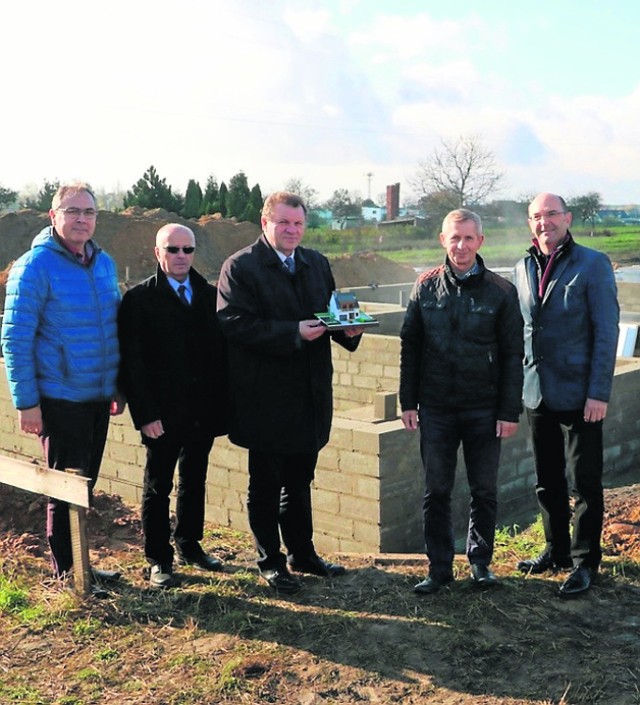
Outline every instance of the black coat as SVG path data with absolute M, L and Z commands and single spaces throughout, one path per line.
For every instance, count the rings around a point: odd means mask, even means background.
M 302 320 L 314 319 L 314 313 L 326 311 L 335 284 L 328 260 L 318 252 L 299 246 L 295 254 L 296 274 L 287 273 L 276 253 L 263 236 L 252 245 L 232 255 L 223 265 L 218 286 L 218 315 L 228 343 L 231 397 L 230 440 L 240 446 L 263 452 L 292 454 L 316 452 L 326 444 L 329 438 L 333 410 L 331 337 L 348 350 L 355 350 L 362 336 L 347 338 L 343 332 L 326 333 L 312 342 L 300 341 L 297 324 Z
M 402 410 L 414 410 L 420 407 L 450 409 L 495 409 L 497 419 L 516 423 L 522 410 L 522 393 L 523 323 L 515 287 L 508 281 L 485 268 L 482 258 L 478 255 L 479 272 L 461 281 L 456 279 L 448 263 L 420 275 L 414 287 L 401 331 L 400 401 Z
M 160 419 L 166 432 L 187 433 L 193 429 L 203 429 L 216 436 L 227 432 L 228 395 L 225 346 L 216 315 L 217 290 L 192 268 L 189 274 L 193 294 L 191 306 L 183 305 L 159 266 L 157 273 L 125 293 L 117 315 L 121 357 L 119 387 L 126 397 L 136 429 Z

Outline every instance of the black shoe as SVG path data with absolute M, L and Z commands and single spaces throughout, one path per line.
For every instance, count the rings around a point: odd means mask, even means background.
M 440 590 L 443 587 L 453 582 L 454 578 L 452 574 L 431 574 L 426 579 L 415 585 L 413 589 L 415 593 L 422 594 L 433 594 Z
M 343 566 L 325 561 L 316 555 L 299 560 L 289 556 L 288 561 L 288 565 L 293 571 L 319 576 L 333 578 L 345 574 L 346 570 Z
M 575 567 L 568 577 L 559 589 L 559 595 L 563 598 L 571 598 L 576 597 L 588 591 L 596 579 L 597 573 L 595 569 L 583 565 Z
M 295 577 L 290 574 L 286 568 L 278 570 L 265 570 L 260 572 L 260 574 L 273 589 L 282 593 L 293 593 L 298 591 L 302 588 L 300 581 Z
M 481 564 L 471 564 L 472 579 L 479 587 L 492 587 L 498 584 L 498 579 L 494 573 L 485 565 Z
M 151 587 L 156 588 L 165 589 L 178 586 L 180 581 L 173 575 L 172 565 L 152 564 L 150 571 L 150 575 L 149 579 Z
M 545 551 L 535 558 L 519 561 L 516 568 L 523 573 L 535 574 L 539 574 L 550 571 L 555 573 L 559 571 L 568 569 L 572 567 L 572 561 L 569 556 L 565 556 L 560 559 L 554 559 L 549 551 Z
M 102 570 L 91 568 L 91 575 L 94 581 L 109 582 L 117 582 L 121 577 L 121 573 L 117 571 Z
M 203 552 L 199 555 L 193 556 L 184 555 L 178 552 L 178 562 L 182 565 L 192 565 L 206 571 L 219 572 L 224 570 L 224 566 L 222 562 L 216 558 L 208 555 Z
M 97 599 L 104 599 L 110 596 L 109 595 L 108 591 L 103 587 L 94 583 L 91 586 L 91 596 Z

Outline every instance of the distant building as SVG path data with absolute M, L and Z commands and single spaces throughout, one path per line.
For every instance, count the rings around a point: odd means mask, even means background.
M 360 227 L 365 224 L 362 215 L 357 216 L 345 216 L 332 218 L 331 223 L 331 230 L 343 230 Z
M 366 221 L 372 221 L 379 222 L 385 219 L 386 215 L 386 208 L 378 206 L 362 206 L 362 218 Z
M 427 219 L 419 216 L 406 216 L 402 217 L 398 217 L 392 220 L 387 220 L 383 221 L 378 224 L 378 229 L 386 229 L 396 227 L 409 226 L 418 227 L 427 225 Z

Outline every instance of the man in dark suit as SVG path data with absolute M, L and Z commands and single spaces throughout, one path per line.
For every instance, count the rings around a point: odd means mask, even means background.
M 328 442 L 332 417 L 332 383 L 331 338 L 349 350 L 355 350 L 360 340 L 360 331 L 354 327 L 329 334 L 323 324 L 314 318 L 314 313 L 325 311 L 335 286 L 328 260 L 318 252 L 300 246 L 306 223 L 306 206 L 298 195 L 280 191 L 266 198 L 261 219 L 263 234 L 255 243 L 231 256 L 223 265 L 219 282 L 218 315 L 229 346 L 229 375 L 231 390 L 230 441 L 248 449 L 249 480 L 248 503 L 249 522 L 259 554 L 258 565 L 262 576 L 275 590 L 294 593 L 301 585 L 288 569 L 329 578 L 344 573 L 344 567 L 323 561 L 317 554 L 313 542 L 311 488 L 319 450 Z M 280 551 L 280 531 L 288 552 L 287 557 Z
M 613 269 L 606 255 L 575 243 L 569 230 L 572 217 L 563 198 L 552 193 L 540 193 L 529 206 L 529 223 L 534 242 L 526 257 L 517 263 L 514 282 L 518 291 L 524 323 L 524 401 L 531 430 L 536 478 L 536 492 L 542 515 L 546 545 L 540 556 L 519 562 L 521 572 L 537 574 L 573 567 L 572 572 L 560 588 L 560 597 L 570 598 L 586 593 L 596 578 L 602 554 L 600 542 L 604 508 L 602 483 L 603 463 L 603 424 L 611 392 L 617 347 L 619 311 Z M 573 512 L 573 533 L 570 537 L 570 494 L 575 497 Z
M 209 454 L 215 437 L 226 433 L 227 399 L 226 360 L 224 344 L 216 315 L 217 290 L 192 267 L 196 237 L 187 226 L 170 223 L 157 232 L 155 252 L 158 263 L 156 274 L 126 292 L 119 310 L 118 323 L 121 356 L 120 385 L 126 396 L 135 426 L 140 431 L 147 452 L 142 508 L 145 556 L 151 565 L 150 585 L 159 588 L 173 587 L 178 582 L 173 572 L 174 551 L 170 541 L 169 500 L 176 462 L 179 474 L 174 538 L 180 562 L 209 571 L 223 570 L 221 561 L 205 554 L 200 544 L 203 534 L 206 478 Z

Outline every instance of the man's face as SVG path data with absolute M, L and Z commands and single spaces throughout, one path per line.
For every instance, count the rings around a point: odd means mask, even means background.
M 182 247 L 195 248 L 195 241 L 192 231 L 179 225 L 174 227 L 162 229 L 157 239 L 155 253 L 161 269 L 168 276 L 178 281 L 182 282 L 186 280 L 194 258 L 194 252 L 185 253 Z M 172 252 L 177 247 L 178 251 Z
M 283 203 L 277 203 L 268 219 L 262 217 L 261 224 L 266 237 L 271 245 L 286 256 L 290 255 L 301 242 L 305 229 L 306 223 L 304 210 L 301 206 L 295 207 L 289 206 Z
M 85 243 L 92 238 L 96 227 L 97 209 L 93 198 L 87 191 L 79 191 L 66 194 L 56 209 L 51 209 L 48 214 L 57 233 L 69 246 L 73 250 L 79 252 L 83 251 Z M 64 212 L 69 209 L 78 209 L 72 213 Z
M 529 226 L 532 233 L 537 240 L 541 251 L 546 254 L 552 253 L 564 240 L 572 220 L 572 214 L 565 211 L 560 200 L 552 194 L 539 194 L 532 202 L 529 208 Z
M 462 221 L 451 221 L 447 224 L 446 229 L 440 236 L 440 240 L 447 253 L 448 258 L 454 269 L 461 273 L 469 271 L 473 266 L 476 260 L 476 254 L 483 242 L 485 236 L 478 234 L 476 225 L 471 219 Z

